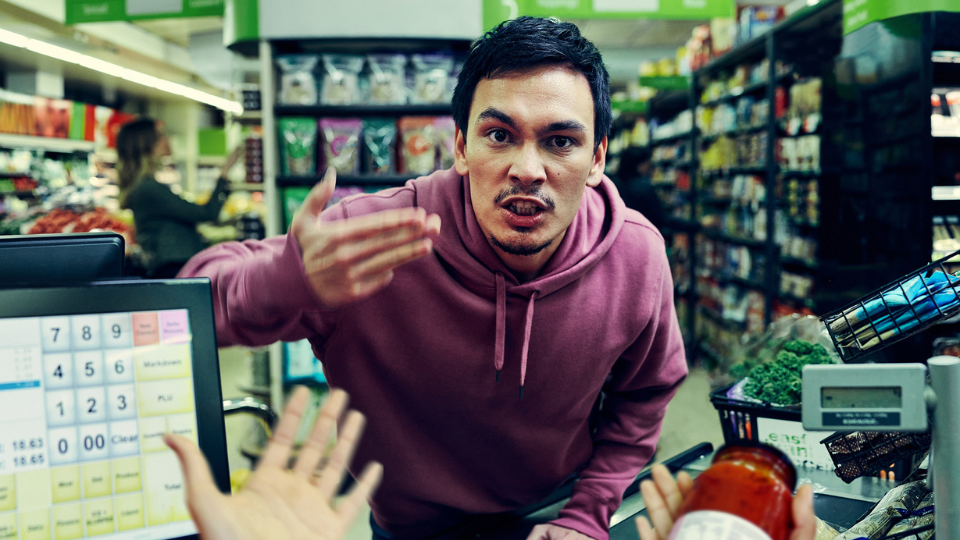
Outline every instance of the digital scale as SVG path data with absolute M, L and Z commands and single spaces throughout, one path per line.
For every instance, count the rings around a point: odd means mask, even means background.
M 953 539 L 960 538 L 960 421 L 960 357 L 938 356 L 929 359 L 926 366 L 919 364 L 808 365 L 803 368 L 802 421 L 804 429 L 814 431 L 875 431 L 924 432 L 929 428 L 932 414 L 932 445 L 928 483 L 935 493 L 935 529 L 938 538 Z

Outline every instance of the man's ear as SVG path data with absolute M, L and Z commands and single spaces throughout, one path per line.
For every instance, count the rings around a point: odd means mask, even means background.
M 458 174 L 462 176 L 467 176 L 469 172 L 467 162 L 465 151 L 465 135 L 458 126 L 455 129 L 455 145 L 454 149 L 455 157 L 455 168 Z
M 594 155 L 594 160 L 590 170 L 590 173 L 587 179 L 586 185 L 592 187 L 596 187 L 600 185 L 606 162 L 605 160 L 608 143 L 608 138 L 604 137 L 598 146 Z

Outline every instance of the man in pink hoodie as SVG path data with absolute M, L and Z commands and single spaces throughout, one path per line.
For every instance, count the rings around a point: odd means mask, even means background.
M 475 521 L 540 501 L 571 478 L 577 478 L 571 497 L 554 522 L 534 528 L 530 539 L 608 539 L 609 521 L 627 487 L 653 454 L 667 403 L 688 371 L 673 302 L 673 288 L 663 238 L 644 216 L 627 208 L 603 172 L 611 119 L 608 77 L 598 51 L 572 24 L 524 17 L 499 26 L 474 44 L 460 74 L 453 101 L 456 130 L 455 167 L 379 193 L 348 198 L 320 213 L 336 183 L 332 171 L 311 193 L 286 236 L 217 246 L 194 257 L 180 275 L 211 278 L 219 343 L 258 346 L 281 340 L 309 339 L 331 385 L 348 391 L 369 423 L 351 470 L 357 473 L 371 460 L 384 464 L 384 481 L 372 502 L 374 538 L 412 540 L 435 536 Z

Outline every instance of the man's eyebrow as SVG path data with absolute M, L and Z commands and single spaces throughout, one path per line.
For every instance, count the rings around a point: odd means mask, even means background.
M 587 132 L 586 128 L 582 123 L 575 120 L 567 120 L 565 121 L 553 122 L 544 128 L 537 131 L 537 136 L 542 136 L 549 133 L 561 131 L 572 132 L 577 132 L 585 134 Z
M 478 115 L 477 120 L 478 121 L 489 119 L 493 119 L 505 124 L 514 129 L 516 129 L 516 124 L 510 116 L 503 112 L 493 107 L 489 107 Z

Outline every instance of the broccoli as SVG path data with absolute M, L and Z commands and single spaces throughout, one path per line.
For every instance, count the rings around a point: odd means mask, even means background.
M 808 364 L 826 364 L 832 361 L 825 348 L 818 344 L 811 344 L 797 339 L 786 343 L 777 354 L 774 361 L 757 365 L 749 370 L 747 383 L 744 387 L 745 394 L 757 399 L 780 405 L 792 405 L 800 403 L 802 394 L 802 368 Z

